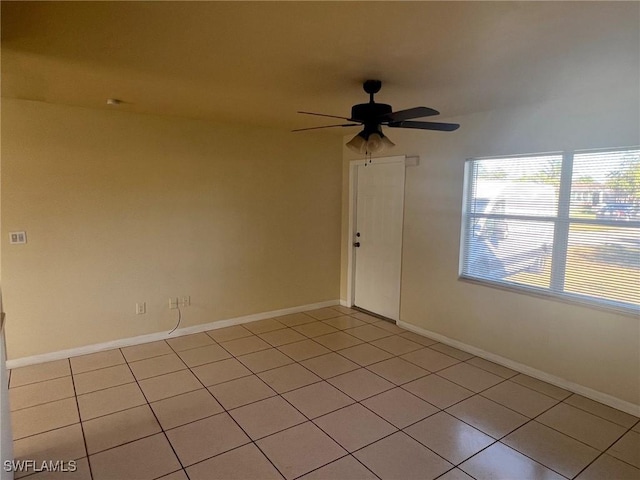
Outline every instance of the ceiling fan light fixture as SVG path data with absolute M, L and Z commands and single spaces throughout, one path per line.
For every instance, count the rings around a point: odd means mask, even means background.
M 350 140 L 346 145 L 349 149 L 359 154 L 365 154 L 367 150 L 367 140 L 364 134 L 364 130 L 359 133 Z
M 360 132 L 351 140 L 345 145 L 357 154 L 375 154 L 396 145 L 382 133 L 380 126 L 377 126 L 377 129 L 373 131 L 368 131 L 366 128 Z

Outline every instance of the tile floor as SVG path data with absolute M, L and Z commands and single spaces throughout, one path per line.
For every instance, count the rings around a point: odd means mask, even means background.
M 31 473 L 32 480 L 61 478 L 66 480 L 209 479 L 423 479 L 640 479 L 640 424 L 637 418 L 356 311 L 342 307 L 331 307 L 140 345 L 16 369 L 10 372 L 10 393 L 16 459 L 77 460 L 76 473 Z

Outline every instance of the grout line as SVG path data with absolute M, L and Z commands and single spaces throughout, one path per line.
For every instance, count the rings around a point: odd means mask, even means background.
M 54 377 L 27 383 L 15 386 L 9 386 L 8 390 L 12 390 L 14 389 L 32 385 L 36 385 L 35 384 L 58 379 L 63 378 L 69 376 L 71 376 L 71 373 L 67 374 Z M 24 367 L 19 367 L 22 368 L 26 368 Z
M 154 417 L 159 428 L 160 428 L 160 432 L 157 432 L 153 434 L 142 438 L 145 438 L 162 433 L 168 443 L 176 458 L 183 471 L 185 471 L 185 475 L 189 478 L 186 472 L 185 467 L 172 444 L 161 424 L 146 395 L 140 385 L 136 378 L 136 383 L 146 401 L 146 404 L 149 409 Z M 135 379 L 135 376 L 131 368 L 127 362 L 127 365 Z M 141 438 L 134 440 L 135 441 L 141 440 Z M 168 347 L 171 348 L 171 346 Z
M 92 466 L 89 457 L 89 453 L 85 435 L 84 431 L 84 427 L 80 413 L 79 404 L 77 396 L 75 389 L 75 383 L 72 374 L 71 377 L 74 393 L 79 422 L 81 430 L 82 438 L 85 450 L 89 472 L 90 478 L 93 479 Z M 71 364 L 70 359 L 68 359 L 69 363 L 69 367 L 71 370 Z

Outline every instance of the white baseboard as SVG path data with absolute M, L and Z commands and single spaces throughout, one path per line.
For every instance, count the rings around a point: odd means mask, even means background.
M 351 307 L 351 305 L 349 305 L 349 304 L 346 300 L 340 299 L 340 301 L 339 302 L 341 306 L 346 307 Z
M 516 371 L 530 376 L 601 403 L 635 416 L 640 417 L 640 406 L 613 396 L 572 382 L 501 356 L 464 343 L 434 332 L 421 328 L 403 321 L 398 321 L 397 325 L 410 331 L 433 339 L 450 346 L 509 368 Z
M 169 335 L 169 331 L 165 331 L 133 337 L 126 338 L 53 352 L 10 360 L 6 361 L 6 368 L 11 369 L 93 353 L 107 350 L 135 345 L 207 331 L 280 316 L 316 309 L 338 305 L 338 300 L 327 301 L 273 311 L 254 314 L 181 328 Z

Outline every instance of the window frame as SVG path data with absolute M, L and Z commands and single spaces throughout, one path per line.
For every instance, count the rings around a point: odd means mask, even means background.
M 621 225 L 620 221 L 600 219 L 571 218 L 570 212 L 573 168 L 574 157 L 579 154 L 619 152 L 639 149 L 638 145 L 625 147 L 606 148 L 525 154 L 492 156 L 488 157 L 473 157 L 465 160 L 464 171 L 458 277 L 457 280 L 541 298 L 550 299 L 636 317 L 640 314 L 640 305 L 564 291 L 570 227 L 574 225 L 592 225 L 634 228 L 640 229 L 640 220 L 631 220 Z M 465 260 L 469 250 L 470 230 L 474 222 L 478 218 L 493 218 L 509 220 L 522 220 L 553 223 L 553 240 L 551 250 L 551 276 L 548 288 L 537 287 L 513 282 L 484 278 L 464 273 Z M 474 162 L 485 160 L 512 159 L 548 156 L 561 156 L 559 195 L 556 216 L 503 215 L 499 214 L 471 213 L 470 209 L 473 196 L 473 172 Z

